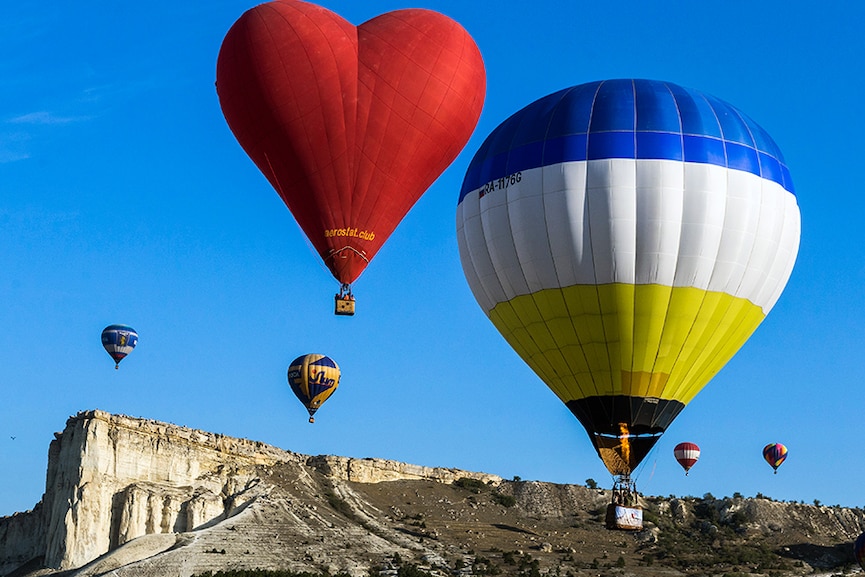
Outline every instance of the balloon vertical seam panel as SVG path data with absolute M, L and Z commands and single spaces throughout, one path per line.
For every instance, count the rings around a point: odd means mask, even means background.
M 634 80 L 584 84 L 541 98 L 505 120 L 483 143 L 467 169 L 457 206 L 458 245 L 466 278 L 482 309 L 516 351 L 564 402 L 591 397 L 650 397 L 674 401 L 678 409 L 657 405 L 649 409 L 649 422 L 668 423 L 732 357 L 774 306 L 792 272 L 798 250 L 800 217 L 788 170 L 775 142 L 745 115 L 718 99 L 664 82 Z
M 376 159 L 368 158 L 373 164 L 384 163 L 392 167 L 397 160 L 403 172 L 417 172 L 419 168 L 430 165 L 430 155 L 446 159 L 449 165 L 462 148 L 462 144 L 456 145 L 454 140 L 467 139 L 474 126 L 471 122 L 462 123 L 454 113 L 445 121 L 436 117 L 446 99 L 453 96 L 453 80 L 460 68 L 448 67 L 451 81 L 447 83 L 440 73 L 436 75 L 437 67 L 434 65 L 424 69 L 424 87 L 416 103 L 400 96 L 399 88 L 405 84 L 406 76 L 404 67 L 397 83 L 393 87 L 393 100 L 389 103 L 376 99 L 380 104 L 374 109 L 379 110 L 382 106 L 388 109 L 387 122 L 393 124 L 398 122 L 409 123 L 411 118 L 421 116 L 428 119 L 428 127 L 419 138 L 436 144 L 435 150 L 422 150 L 417 140 L 410 142 L 402 141 L 398 150 L 389 155 L 393 161 L 389 162 L 381 157 L 382 147 L 377 148 Z M 447 45 L 456 39 L 473 46 L 475 63 L 480 63 L 480 53 L 466 32 L 455 23 L 431 11 L 419 9 L 407 9 L 386 15 L 391 27 L 397 26 L 396 21 L 410 25 L 419 18 L 432 18 L 437 24 L 447 28 L 447 38 L 438 40 L 438 56 L 435 63 L 441 61 L 443 54 L 454 54 Z M 372 180 L 358 188 L 366 190 L 372 195 L 372 202 L 366 203 L 360 218 L 375 218 L 371 227 L 388 231 L 394 230 L 400 219 L 386 218 L 386 211 L 380 210 L 382 203 L 387 204 L 388 197 L 377 193 L 382 188 Z M 432 43 L 427 33 L 424 38 L 430 42 L 420 42 L 416 38 L 414 45 L 402 47 L 407 51 L 404 56 L 412 61 L 418 50 L 430 51 Z M 382 77 L 381 66 L 393 65 L 399 67 L 399 63 L 385 59 L 375 65 L 377 73 L 369 78 L 388 84 Z M 424 191 L 428 188 L 438 176 L 432 169 L 421 170 Z M 389 186 L 398 188 L 402 179 L 399 174 L 386 171 L 380 176 L 389 182 Z M 449 132 L 448 126 L 462 125 L 457 134 L 450 135 L 454 141 L 447 143 L 442 142 L 442 136 Z M 455 94 L 464 100 L 466 90 L 475 85 L 465 78 L 460 88 L 463 93 Z M 393 106 L 401 102 L 406 106 L 402 112 Z M 419 192 L 410 202 L 409 208 L 421 197 Z M 471 64 L 468 59 L 460 57 L 458 62 Z M 425 102 L 431 98 L 438 104 L 427 110 L 434 102 Z M 425 156 L 419 162 L 417 158 L 419 151 Z M 408 80 L 419 80 L 417 74 Z M 473 108 L 480 112 L 475 102 Z M 436 133 L 439 138 L 432 138 Z
M 537 294 L 537 290 L 532 291 L 526 279 L 538 280 L 541 275 L 536 274 L 538 260 L 521 261 L 520 253 L 531 253 L 533 249 L 509 241 L 492 244 L 488 238 L 481 252 L 489 255 L 491 266 L 494 271 L 499 271 L 498 275 L 488 275 L 486 279 L 494 281 L 496 288 L 490 288 L 485 284 L 484 290 L 481 300 L 488 300 L 487 295 L 496 293 L 503 294 L 498 303 L 487 309 L 488 315 L 495 306 L 500 306 L 510 295 L 511 299 L 527 295 Z M 705 301 L 707 295 L 720 292 L 708 290 L 715 273 L 714 264 L 701 253 L 717 253 L 722 243 L 742 243 L 725 235 L 713 233 L 708 249 L 703 249 L 705 241 L 691 234 L 684 233 L 690 242 L 685 248 L 691 248 L 676 259 L 676 273 L 678 277 L 672 290 L 678 293 L 697 283 L 696 287 L 702 291 L 703 299 L 693 302 L 693 322 L 703 325 L 706 321 L 700 321 L 700 315 L 711 319 L 714 315 L 711 308 L 705 308 L 710 302 L 731 311 L 729 302 Z M 465 243 L 471 234 L 476 237 L 494 237 L 495 232 L 486 232 L 494 229 L 507 230 L 514 222 L 514 214 L 519 215 L 523 205 L 516 195 L 520 188 L 514 188 L 515 193 L 508 192 L 507 204 L 497 203 L 480 212 L 480 219 L 483 223 L 481 231 L 473 232 L 469 222 L 463 222 L 464 235 L 460 237 Z M 600 291 L 604 285 L 614 286 L 621 282 L 616 276 L 624 274 L 628 276 L 626 284 L 631 284 L 636 267 L 634 261 L 635 242 L 630 232 L 624 237 L 632 249 L 624 251 L 630 262 L 625 269 L 613 267 L 617 261 L 609 261 L 606 270 L 599 271 L 597 267 L 585 276 L 600 275 L 602 282 L 597 286 Z M 590 233 L 588 242 L 593 252 L 584 259 L 591 265 L 603 260 L 603 254 L 613 253 L 614 242 L 608 238 L 602 238 Z M 750 273 L 750 276 L 743 276 L 736 286 L 739 288 L 751 286 L 744 282 L 747 278 L 758 279 L 765 276 L 765 265 L 759 266 L 749 263 L 743 263 L 737 267 L 742 274 Z M 614 216 L 605 216 L 601 215 L 595 222 L 590 223 L 595 229 L 602 228 L 604 220 L 615 223 L 625 221 Z M 510 232 L 511 239 L 518 240 L 526 231 Z M 763 317 L 759 314 L 751 329 L 746 328 L 745 332 L 749 335 Z M 704 208 L 701 212 L 724 215 L 724 210 L 712 210 Z M 692 223 L 685 223 L 680 228 L 696 230 L 700 228 Z M 541 245 L 548 240 L 546 236 L 538 235 L 537 243 Z M 474 255 L 477 251 L 471 248 L 464 249 L 462 253 Z M 727 360 L 729 355 L 723 352 L 719 358 L 721 363 Z M 711 330 L 707 335 L 717 334 L 717 341 L 722 341 L 721 334 Z M 611 203 L 597 199 L 594 203 L 606 206 Z M 753 230 L 752 235 L 755 239 L 760 235 L 759 230 Z M 714 226 L 713 230 L 721 232 L 720 222 Z M 571 255 L 571 262 L 579 260 L 578 255 Z M 664 336 L 665 339 L 671 327 L 668 323 Z M 714 374 L 717 370 L 711 367 L 707 373 Z M 660 283 L 646 282 L 642 287 Z M 602 251 L 599 247 L 599 242 L 607 247 Z M 525 268 L 514 263 L 525 262 Z M 741 298 L 741 295 L 732 294 L 732 298 Z M 595 197 L 600 190 L 595 186 Z M 518 207 L 513 211 L 509 211 L 509 207 Z M 556 252 L 566 253 L 564 248 Z M 642 295 L 648 289 L 640 289 Z M 463 207 L 463 216 L 468 211 Z M 694 301 L 690 297 L 684 301 Z M 698 337 L 699 333 L 694 333 L 694 338 Z M 470 205 L 475 206 L 473 199 Z M 533 323 L 527 320 L 526 325 Z M 791 249 L 787 254 L 793 254 Z M 521 306 L 518 311 L 524 311 Z M 649 322 L 654 322 L 650 316 Z M 751 254 L 746 250 L 745 255 Z M 608 328 L 615 328 L 608 324 Z M 747 235 L 747 230 L 742 233 Z M 554 286 L 554 281 L 549 288 Z M 465 198 L 462 204 L 466 204 Z

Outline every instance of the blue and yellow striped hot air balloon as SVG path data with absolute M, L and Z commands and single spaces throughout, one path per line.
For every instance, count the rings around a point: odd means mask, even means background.
M 470 163 L 459 198 L 456 220 L 460 255 L 467 281 L 482 309 L 508 342 L 583 424 L 610 473 L 628 477 L 679 413 L 746 341 L 777 301 L 791 273 L 799 246 L 800 214 L 788 169 L 779 148 L 763 129 L 732 106 L 709 95 L 661 81 L 622 79 L 581 84 L 543 97 L 508 118 L 490 134 Z
M 339 384 L 340 376 L 340 369 L 333 360 L 323 354 L 308 354 L 299 357 L 290 364 L 287 375 L 289 385 L 294 393 L 307 409 L 309 414 L 309 422 L 314 423 L 314 414 L 319 408 L 336 390 Z
M 130 326 L 117 324 L 108 326 L 102 331 L 101 338 L 102 345 L 115 362 L 115 369 L 119 369 L 119 362 L 125 358 L 135 347 L 138 341 L 138 333 Z

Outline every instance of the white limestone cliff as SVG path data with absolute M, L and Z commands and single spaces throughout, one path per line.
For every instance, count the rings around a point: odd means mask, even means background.
M 482 473 L 472 473 L 462 470 L 451 468 L 429 467 L 409 464 L 382 459 L 367 458 L 361 459 L 328 455 L 308 458 L 307 464 L 319 468 L 324 468 L 329 475 L 340 480 L 362 483 L 376 483 L 397 480 L 419 480 L 430 479 L 449 484 L 462 477 L 470 477 L 491 485 L 497 484 L 502 480 L 499 476 Z
M 94 411 L 81 412 L 68 420 L 63 433 L 56 433 L 50 447 L 45 491 L 42 501 L 33 510 L 0 519 L 0 575 L 32 559 L 40 558 L 43 566 L 59 570 L 75 569 L 143 535 L 181 534 L 227 518 L 267 490 L 260 482 L 260 472 L 283 462 L 312 467 L 335 479 L 367 483 L 404 479 L 427 479 L 449 482 L 466 475 L 492 484 L 501 481 L 499 477 L 450 469 L 423 467 L 378 459 L 356 459 L 326 456 L 310 457 L 249 440 L 233 438 L 155 421 Z

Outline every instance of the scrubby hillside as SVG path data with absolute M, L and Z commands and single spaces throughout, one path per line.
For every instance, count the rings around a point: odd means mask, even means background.
M 409 577 L 432 575 L 606 576 L 709 575 L 717 576 L 833 574 L 853 569 L 851 541 L 865 529 L 864 510 L 777 502 L 764 498 L 643 498 L 645 529 L 635 534 L 605 530 L 603 520 L 610 492 L 581 486 L 505 479 L 481 473 L 431 468 L 381 460 L 299 455 L 249 441 L 232 439 L 153 422 L 89 411 L 70 420 L 49 454 L 49 483 L 43 503 L 30 512 L 0 519 L 0 575 L 22 577 L 41 575 L 139 577 L 187 577 L 220 571 L 267 570 L 330 575 Z M 173 475 L 165 475 L 168 461 Z

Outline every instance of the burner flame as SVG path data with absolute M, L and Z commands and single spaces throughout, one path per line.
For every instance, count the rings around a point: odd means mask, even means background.
M 619 423 L 619 428 L 620 430 L 619 437 L 621 441 L 621 455 L 626 464 L 630 464 L 630 453 L 629 432 L 628 427 L 626 423 Z

